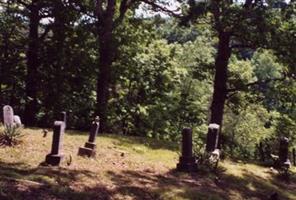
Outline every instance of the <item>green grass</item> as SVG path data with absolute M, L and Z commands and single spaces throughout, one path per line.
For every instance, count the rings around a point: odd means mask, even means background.
M 179 157 L 178 144 L 137 137 L 130 137 L 119 135 L 98 135 L 97 140 L 97 154 L 95 158 L 85 158 L 77 156 L 78 148 L 84 145 L 87 139 L 87 133 L 68 131 L 64 138 L 63 144 L 64 160 L 60 167 L 45 167 L 39 165 L 44 161 L 46 154 L 50 153 L 52 135 L 51 131 L 45 139 L 40 129 L 24 129 L 24 142 L 13 148 L 0 146 L 0 199 L 75 199 L 79 200 L 90 199 L 170 199 L 174 200 L 185 199 L 265 199 L 273 192 L 278 192 L 281 199 L 296 199 L 296 192 L 295 177 L 292 177 L 291 182 L 287 183 L 277 177 L 277 173 L 271 173 L 270 169 L 251 164 L 246 164 L 227 161 L 221 162 L 218 178 L 214 175 L 202 170 L 194 174 L 179 173 L 174 170 Z M 72 163 L 67 165 L 71 155 Z

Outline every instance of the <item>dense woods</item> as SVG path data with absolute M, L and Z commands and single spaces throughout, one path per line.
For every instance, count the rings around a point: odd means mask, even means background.
M 228 156 L 243 158 L 259 158 L 260 147 L 269 148 L 277 144 L 279 136 L 290 137 L 290 147 L 296 146 L 296 111 L 295 107 L 296 95 L 295 69 L 296 57 L 296 5 L 294 1 L 275 0 L 271 1 L 250 0 L 242 1 L 178 1 L 179 10 L 172 9 L 173 2 L 142 0 L 107 0 L 103 1 L 75 0 L 1 0 L 0 5 L 0 106 L 11 105 L 21 117 L 27 126 L 51 127 L 55 116 L 62 111 L 68 112 L 69 128 L 82 130 L 87 129 L 96 115 L 101 116 L 101 131 L 110 133 L 136 135 L 174 141 L 179 141 L 183 127 L 193 127 L 194 147 L 196 152 L 203 148 L 209 123 L 216 123 L 222 125 L 220 142 Z

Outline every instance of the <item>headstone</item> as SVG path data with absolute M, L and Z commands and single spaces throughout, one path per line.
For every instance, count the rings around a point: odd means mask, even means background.
M 55 121 L 54 124 L 53 133 L 53 137 L 51 153 L 46 156 L 46 158 L 45 162 L 50 165 L 56 166 L 59 165 L 63 157 L 62 150 L 62 141 L 64 133 L 65 127 L 64 128 L 65 124 L 63 121 Z
M 92 123 L 90 132 L 88 142 L 85 143 L 84 147 L 80 147 L 78 153 L 78 155 L 83 156 L 94 157 L 96 153 L 96 146 L 95 141 L 97 133 L 98 134 L 100 123 L 100 117 L 99 119 L 98 115 Z
M 221 127 L 217 124 L 210 124 L 208 128 L 207 140 L 206 147 L 206 151 L 208 152 L 212 152 L 216 149 L 218 148 L 219 132 L 219 128 Z
M 192 130 L 189 128 L 184 128 L 182 132 L 182 154 L 180 158 L 179 157 L 179 162 L 177 165 L 177 170 L 180 171 L 189 172 L 196 171 L 197 169 L 197 165 L 196 160 L 192 153 Z
M 14 115 L 13 108 L 11 106 L 7 105 L 3 107 L 3 115 L 4 125 L 7 126 L 13 126 L 14 122 Z
M 280 139 L 279 155 L 279 159 L 280 165 L 284 165 L 288 166 L 290 163 L 288 156 L 289 152 L 288 148 L 289 146 L 289 139 L 286 137 L 284 137 Z
M 22 125 L 22 123 L 20 117 L 18 115 L 14 115 L 14 123 L 17 127 L 21 127 Z

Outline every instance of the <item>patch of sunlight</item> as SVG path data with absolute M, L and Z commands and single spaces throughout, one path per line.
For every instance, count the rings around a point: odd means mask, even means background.
M 222 200 L 223 198 L 219 196 L 219 195 L 212 192 L 206 191 L 200 191 L 196 189 L 188 187 L 181 187 L 183 188 L 177 187 L 170 187 L 160 190 L 157 191 L 162 199 L 171 200 L 193 200 L 191 199 L 198 200 Z
M 240 192 L 241 191 L 234 190 L 230 190 L 228 191 L 229 193 L 229 198 L 228 196 L 229 199 L 238 200 L 245 200 L 245 199 Z
M 252 185 L 254 184 L 250 182 L 247 184 L 247 188 L 252 191 L 256 191 L 256 189 L 254 185 Z
M 180 188 L 172 187 L 174 188 L 170 187 L 172 188 L 167 188 L 164 190 L 160 190 L 156 192 L 160 194 L 161 199 L 172 200 L 176 200 L 187 199 L 189 198 L 185 198 L 180 194 L 184 194 L 186 191 L 185 192 L 184 188 Z
M 271 177 L 269 173 L 266 172 L 270 169 L 264 167 L 253 164 L 238 163 L 231 161 L 224 161 L 220 163 L 223 167 L 227 169 L 225 173 L 238 177 L 242 178 L 247 174 L 251 174 L 255 176 L 257 176 L 264 179 L 270 179 Z
M 228 174 L 238 177 L 242 178 L 243 176 L 243 172 L 242 167 L 240 163 L 236 163 L 229 161 L 223 161 L 222 163 L 221 161 L 222 168 L 223 166 L 226 170 L 226 172 L 224 173 Z
M 47 176 L 43 175 L 31 175 L 25 179 L 37 182 L 46 184 L 51 185 L 55 185 L 57 184 L 55 179 L 52 177 Z

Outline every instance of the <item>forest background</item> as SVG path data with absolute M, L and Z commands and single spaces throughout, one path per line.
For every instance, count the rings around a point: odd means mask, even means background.
M 28 126 L 50 127 L 57 114 L 65 110 L 68 114 L 69 129 L 87 130 L 96 115 L 101 116 L 103 132 L 142 136 L 174 141 L 180 141 L 181 131 L 184 127 L 193 127 L 195 152 L 200 152 L 204 147 L 208 124 L 214 120 L 213 113 L 218 112 L 218 124 L 223 120 L 221 142 L 226 155 L 242 158 L 258 158 L 258 146 L 262 141 L 271 147 L 277 145 L 278 136 L 290 137 L 291 148 L 296 146 L 296 112 L 295 105 L 296 93 L 295 72 L 296 38 L 296 2 L 274 1 L 254 1 L 246 1 L 242 3 L 211 1 L 207 2 L 179 1 L 180 9 L 176 11 L 164 1 L 121 1 L 109 0 L 101 5 L 92 1 L 9 0 L 0 2 L 0 106 L 10 104 Z M 219 105 L 214 100 L 217 87 L 217 74 L 221 73 L 221 52 L 226 52 L 221 42 L 230 32 L 227 48 L 230 52 L 224 59 L 226 77 L 218 85 L 225 84 L 223 97 L 223 106 L 213 111 L 213 105 Z M 156 10 L 156 14 L 145 14 L 144 9 Z M 166 17 L 158 12 L 167 13 Z

